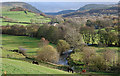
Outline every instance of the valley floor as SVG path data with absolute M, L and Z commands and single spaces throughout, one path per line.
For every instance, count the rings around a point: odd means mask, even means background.
M 52 67 L 48 67 L 51 65 L 48 64 L 40 65 L 44 63 L 42 63 L 39 65 L 32 64 L 31 61 L 27 60 L 26 60 L 24 56 L 15 52 L 12 52 L 8 50 L 14 49 L 18 49 L 19 46 L 23 46 L 25 49 L 29 49 L 27 51 L 27 55 L 31 56 L 36 55 L 37 52 L 36 52 L 38 48 L 38 44 L 40 40 L 35 38 L 32 38 L 24 36 L 18 36 L 6 35 L 2 35 L 2 48 L 3 46 L 2 53 L 2 58 L 1 57 L 0 59 L 2 59 L 2 67 L 1 65 L 0 68 L 2 68 L 2 73 L 6 71 L 8 75 L 9 74 L 72 74 L 61 70 L 50 68 Z M 109 74 L 107 73 L 96 73 L 90 72 L 90 74 Z M 98 49 L 97 47 L 94 47 L 92 48 L 96 49 L 99 53 L 103 48 L 99 48 L 100 49 L 101 49 L 101 50 L 97 50 Z M 107 48 L 114 49 L 118 49 L 118 47 L 109 47 Z M 51 44 L 49 45 L 51 45 L 55 47 L 55 45 Z M 9 53 L 10 58 L 7 56 Z

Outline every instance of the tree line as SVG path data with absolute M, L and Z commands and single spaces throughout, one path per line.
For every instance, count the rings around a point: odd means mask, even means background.
M 116 24 L 113 26 L 109 26 L 113 24 L 109 21 L 105 22 L 105 21 L 98 20 L 94 21 L 87 20 L 86 25 L 87 26 L 80 26 L 80 25 L 76 23 L 71 20 L 66 20 L 65 22 L 61 23 L 60 23 L 56 26 L 51 25 L 53 24 L 45 24 L 42 26 L 40 26 L 36 24 L 32 24 L 29 26 L 22 26 L 18 25 L 8 26 L 2 26 L 2 34 L 15 35 L 26 36 L 35 37 L 41 39 L 43 37 L 45 38 L 52 43 L 57 44 L 58 40 L 63 39 L 61 40 L 65 40 L 73 47 L 75 47 L 81 44 L 82 40 L 83 41 L 87 44 L 97 45 L 114 46 L 120 46 L 119 43 L 120 39 L 119 41 L 118 25 L 117 27 Z

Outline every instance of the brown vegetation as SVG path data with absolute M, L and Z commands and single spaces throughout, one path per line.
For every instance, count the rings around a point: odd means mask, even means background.
M 55 63 L 57 63 L 59 59 L 59 55 L 56 49 L 53 47 L 49 45 L 45 46 L 43 46 L 38 52 L 37 60 L 42 61 L 50 62 Z

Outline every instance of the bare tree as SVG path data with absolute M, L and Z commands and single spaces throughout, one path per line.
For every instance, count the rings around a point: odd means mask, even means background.
M 83 43 L 81 34 L 74 28 L 70 28 L 68 27 L 65 37 L 65 39 L 71 46 L 75 48 L 82 44 Z
M 83 55 L 83 61 L 87 64 L 91 63 L 90 62 L 91 57 L 95 56 L 96 54 L 95 50 L 93 48 L 89 47 L 85 47 L 82 49 Z
M 103 53 L 104 59 L 105 59 L 107 63 L 108 61 L 110 65 L 113 64 L 111 65 L 115 64 L 118 59 L 117 56 L 116 52 L 114 50 L 106 49 L 107 50 Z

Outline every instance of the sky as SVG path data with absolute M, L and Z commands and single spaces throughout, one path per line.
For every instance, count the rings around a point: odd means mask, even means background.
M 114 4 L 117 2 L 26 2 L 28 3 L 40 10 L 45 13 L 56 12 L 64 10 L 75 10 L 79 9 L 79 8 L 84 6 L 88 4 Z
M 119 2 L 119 0 L 0 0 L 0 2 L 11 2 L 12 1 L 17 2 L 15 1 L 24 2 Z

